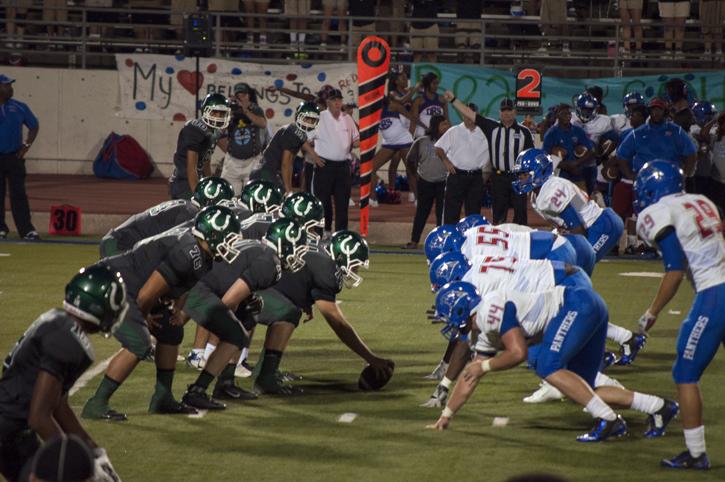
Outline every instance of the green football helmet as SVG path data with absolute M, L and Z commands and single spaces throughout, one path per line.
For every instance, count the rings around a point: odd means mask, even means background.
M 279 210 L 283 199 L 283 191 L 276 185 L 268 181 L 260 180 L 255 180 L 249 182 L 244 186 L 240 195 L 240 205 L 255 213 L 273 213 Z
M 221 94 L 213 93 L 206 96 L 201 105 L 201 109 L 202 121 L 208 126 L 214 129 L 224 129 L 228 127 L 231 119 L 231 110 L 227 98 Z
M 221 177 L 210 176 L 200 179 L 190 201 L 198 207 L 202 208 L 213 205 L 223 204 L 223 201 L 231 201 L 234 196 L 234 190 L 231 184 Z
M 200 211 L 196 216 L 192 230 L 192 234 L 196 237 L 207 242 L 211 250 L 216 261 L 223 260 L 229 263 L 233 262 L 239 254 L 239 250 L 234 247 L 234 243 L 241 238 L 241 228 L 239 220 L 230 208 L 222 206 L 209 206 Z
M 320 118 L 320 107 L 314 102 L 303 102 L 298 105 L 295 114 L 295 123 L 297 127 L 309 134 L 316 129 Z
M 263 238 L 263 242 L 275 250 L 282 263 L 282 268 L 292 272 L 296 272 L 303 268 L 305 264 L 303 257 L 309 249 L 306 243 L 306 235 L 304 230 L 298 222 L 289 218 L 280 218 L 269 226 L 267 232 Z
M 103 264 L 97 264 L 80 270 L 70 281 L 66 286 L 63 306 L 66 312 L 98 327 L 99 331 L 106 337 L 110 337 L 122 321 L 128 308 L 128 303 L 126 299 L 126 286 L 120 273 Z
M 345 286 L 349 288 L 353 288 L 361 285 L 362 279 L 356 272 L 360 267 L 368 269 L 369 265 L 369 250 L 367 242 L 361 235 L 355 232 L 347 230 L 336 231 L 331 237 L 329 244 L 326 249 L 337 265 L 343 274 Z
M 317 228 L 324 228 L 324 211 L 322 203 L 312 194 L 307 192 L 294 192 L 287 195 L 282 205 L 281 212 L 283 217 L 296 220 L 302 227 L 305 231 L 308 239 L 316 244 L 319 240 L 320 236 L 315 230 Z

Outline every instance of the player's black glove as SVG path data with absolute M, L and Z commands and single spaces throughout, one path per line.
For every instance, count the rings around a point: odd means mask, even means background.
M 260 314 L 264 306 L 264 301 L 262 297 L 255 293 L 253 293 L 247 300 L 243 306 L 239 306 L 242 314 L 254 316 Z

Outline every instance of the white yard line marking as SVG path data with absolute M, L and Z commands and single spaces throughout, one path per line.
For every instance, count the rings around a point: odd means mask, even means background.
M 113 355 L 102 361 L 86 372 L 80 377 L 69 391 L 69 397 L 72 396 L 81 389 L 85 387 L 90 381 L 98 375 L 105 371 L 108 366 L 113 358 L 118 352 Z
M 197 414 L 190 414 L 187 416 L 188 418 L 199 419 L 204 417 L 208 412 L 208 410 L 199 409 Z
M 0 257 L 9 257 L 12 255 L 9 253 L 0 253 Z
M 652 272 L 622 272 L 624 273 L 619 273 L 620 276 L 631 277 L 635 277 L 656 278 L 662 278 L 664 277 L 664 273 Z

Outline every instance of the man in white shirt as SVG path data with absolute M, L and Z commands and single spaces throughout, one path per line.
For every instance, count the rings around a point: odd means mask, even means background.
M 334 196 L 335 210 L 335 231 L 348 228 L 348 207 L 351 194 L 351 175 L 350 162 L 352 149 L 359 146 L 359 131 L 352 117 L 342 111 L 342 92 L 338 89 L 333 89 L 327 100 L 327 109 L 320 114 L 320 120 L 316 130 L 311 138 L 314 142 L 314 150 L 321 159 L 316 165 L 313 172 L 312 192 L 323 204 L 325 216 L 325 235 L 331 232 L 333 215 L 332 198 Z
M 473 121 L 465 117 L 463 122 L 450 128 L 435 144 L 437 153 L 443 162 L 448 172 L 445 190 L 443 224 L 455 224 L 460 218 L 461 205 L 465 207 L 465 215 L 480 214 L 484 183 L 483 172 L 489 173 L 491 164 L 488 141 L 481 129 Z M 479 109 L 473 104 L 468 104 L 475 113 Z

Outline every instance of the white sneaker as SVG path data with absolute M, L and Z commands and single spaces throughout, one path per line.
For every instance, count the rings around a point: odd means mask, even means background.
M 429 374 L 424 377 L 426 379 L 439 381 L 443 379 L 448 368 L 449 364 L 443 361 L 440 361 L 436 368 Z
M 252 375 L 252 371 L 250 370 L 242 364 L 238 364 L 235 369 L 234 376 L 238 378 L 248 378 Z
M 374 199 L 369 199 L 369 203 L 370 207 L 378 207 L 379 205 L 378 201 Z
M 192 351 L 187 355 L 186 360 L 186 364 L 188 367 L 196 369 L 200 371 L 205 367 L 205 361 L 202 355 Z
M 408 201 L 411 203 L 415 203 L 416 201 L 416 197 L 414 192 L 410 191 L 408 194 Z
M 528 397 L 523 398 L 523 402 L 528 403 L 542 403 L 555 400 L 560 400 L 566 397 L 562 394 L 558 389 L 547 382 L 542 380 L 540 384 L 540 388 L 538 389 Z
M 349 200 L 349 204 L 348 202 L 349 207 L 355 207 L 356 204 L 355 203 L 352 198 L 350 199 Z

